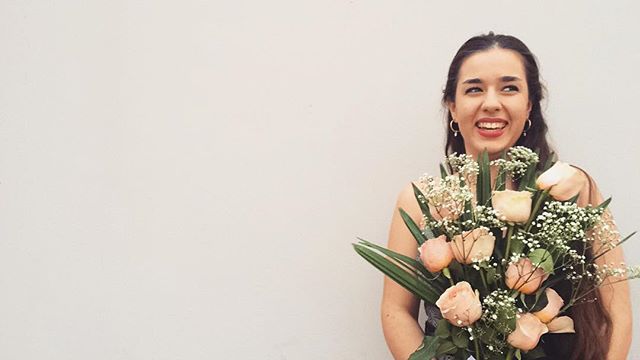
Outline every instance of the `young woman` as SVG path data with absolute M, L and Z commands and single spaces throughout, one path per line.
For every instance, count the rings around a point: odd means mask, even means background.
M 468 153 L 475 158 L 486 147 L 491 158 L 496 158 L 503 150 L 518 144 L 540 150 L 540 164 L 544 164 L 551 151 L 546 139 L 547 127 L 541 109 L 543 90 L 535 57 L 523 43 L 514 36 L 490 34 L 471 38 L 458 51 L 451 63 L 442 103 L 448 110 L 447 120 L 449 128 L 445 152 Z M 572 307 L 570 315 L 574 319 L 576 334 L 562 339 L 571 341 L 571 354 L 562 354 L 554 349 L 553 333 L 543 336 L 547 359 L 595 359 L 626 360 L 631 340 L 631 308 L 627 281 L 614 284 L 600 287 L 598 301 Z M 381 313 L 384 334 L 389 348 L 395 359 L 407 359 L 422 343 L 424 333 L 417 321 L 420 300 L 385 276 Z M 398 208 L 404 208 L 418 224 L 423 219 L 410 183 L 399 195 L 390 228 L 388 248 L 414 258 L 418 256 L 415 241 L 400 217 Z M 559 200 L 567 200 L 580 193 L 578 205 L 600 204 L 603 199 L 594 181 L 587 173 L 573 166 L 573 172 L 566 174 L 560 182 L 551 188 L 550 195 Z M 595 261 L 618 264 L 624 261 L 621 247 Z M 431 305 L 426 304 L 428 317 L 433 314 Z M 610 213 L 605 213 L 605 218 L 614 226 Z M 496 169 L 492 169 L 492 177 L 494 182 Z M 508 188 L 514 189 L 515 184 L 508 184 Z

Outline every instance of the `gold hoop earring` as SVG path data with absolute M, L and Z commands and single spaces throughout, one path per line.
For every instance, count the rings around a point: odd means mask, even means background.
M 524 129 L 523 136 L 526 137 L 527 135 L 527 131 L 531 128 L 532 124 L 531 120 L 528 117 L 527 121 L 529 126 L 528 127 Z
M 453 131 L 454 135 L 454 137 L 458 137 L 457 136 L 459 132 L 459 130 L 454 129 L 453 126 L 454 121 L 452 119 L 449 124 L 450 129 Z M 459 126 L 458 127 L 459 129 Z

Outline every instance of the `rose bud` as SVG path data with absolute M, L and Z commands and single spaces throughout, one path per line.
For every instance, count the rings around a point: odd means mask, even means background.
M 453 286 L 448 288 L 440 297 L 436 302 L 436 306 L 440 309 L 442 316 L 455 326 L 460 327 L 468 326 L 479 320 L 482 314 L 482 309 L 478 292 L 473 290 L 468 282 L 462 281 Z
M 536 181 L 537 188 L 544 190 L 549 188 L 559 183 L 563 178 L 568 178 L 574 174 L 577 170 L 566 163 L 558 161 L 550 168 L 539 176 Z
M 506 284 L 510 289 L 514 289 L 525 294 L 530 294 L 534 293 L 548 276 L 541 267 L 535 267 L 529 258 L 521 258 L 515 263 L 510 264 L 505 273 L 505 280 Z
M 495 236 L 485 228 L 477 228 L 470 231 L 466 231 L 461 234 L 454 236 L 453 241 L 449 242 L 457 261 L 462 264 L 470 264 L 475 261 L 490 257 L 493 253 L 495 242 Z
M 532 313 L 537 317 L 544 323 L 548 323 L 554 318 L 558 315 L 559 311 L 564 304 L 564 300 L 560 297 L 556 291 L 550 288 L 544 289 L 548 300 L 547 304 L 542 310 Z
M 453 253 L 445 235 L 442 235 L 436 238 L 430 239 L 424 242 L 419 249 L 420 258 L 425 267 L 431 272 L 439 272 L 450 264 L 454 257 Z
M 529 313 L 525 313 L 518 316 L 520 317 L 516 319 L 516 328 L 507 338 L 508 343 L 515 348 L 527 351 L 531 350 L 536 347 L 542 335 L 548 332 L 547 326 L 540 321 L 537 317 Z
M 574 324 L 573 320 L 567 316 L 562 316 L 554 319 L 546 325 L 551 333 L 575 333 Z
M 528 191 L 519 191 L 506 190 L 502 191 L 494 191 L 492 197 L 493 208 L 498 212 L 499 217 L 501 220 L 513 223 L 524 223 L 530 218 L 532 203 L 532 193 Z

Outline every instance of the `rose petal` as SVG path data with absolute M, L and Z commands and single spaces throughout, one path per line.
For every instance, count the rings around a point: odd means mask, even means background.
M 574 324 L 573 320 L 567 316 L 562 316 L 556 318 L 547 324 L 548 329 L 552 333 L 575 333 Z
M 571 172 L 571 167 L 569 164 L 559 161 L 557 161 L 552 167 L 539 176 L 536 181 L 536 185 L 541 189 L 546 189 L 557 184 L 565 175 Z

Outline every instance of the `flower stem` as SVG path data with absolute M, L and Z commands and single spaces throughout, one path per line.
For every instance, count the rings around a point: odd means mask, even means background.
M 473 339 L 475 349 L 476 357 L 477 360 L 482 360 L 480 356 L 480 352 L 478 338 L 477 338 L 474 333 L 474 341 Z
M 505 259 L 510 259 L 510 255 L 509 250 L 510 252 L 511 239 L 513 232 L 514 227 L 513 225 L 509 225 L 508 227 L 507 236 L 507 242 L 505 251 L 504 256 Z
M 450 271 L 448 267 L 445 267 L 442 271 L 442 272 L 446 278 L 448 278 L 451 285 L 451 286 L 455 286 L 455 285 L 452 279 Z
M 505 360 L 511 360 L 513 357 L 515 348 L 514 350 L 514 348 L 510 348 L 505 358 Z
M 482 282 L 484 286 L 487 291 L 488 292 L 489 292 L 489 288 L 488 284 L 486 280 L 486 276 L 482 269 L 479 270 L 479 271 Z

